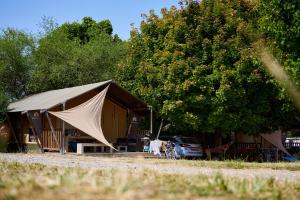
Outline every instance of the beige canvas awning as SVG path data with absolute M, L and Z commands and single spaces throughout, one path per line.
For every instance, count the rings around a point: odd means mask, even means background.
M 47 110 L 70 100 L 81 95 L 97 88 L 104 87 L 107 85 L 112 83 L 112 80 L 107 80 L 109 81 L 105 81 L 97 83 L 90 84 L 79 86 L 49 91 L 36 94 L 29 96 L 15 102 L 9 104 L 8 108 L 8 112 L 19 112 L 37 110 Z
M 105 88 L 107 85 L 111 85 L 107 95 L 111 98 L 115 99 L 119 103 L 127 108 L 142 111 L 148 111 L 148 105 L 141 100 L 134 96 L 123 88 L 111 80 L 106 81 L 90 84 L 73 87 L 49 91 L 36 94 L 29 96 L 14 102 L 10 103 L 8 107 L 8 112 L 18 112 L 42 110 L 49 110 L 57 106 L 59 106 L 75 98 L 77 98 L 91 91 Z
M 282 143 L 282 132 L 278 130 L 279 131 L 272 132 L 274 133 L 266 134 L 261 134 L 262 137 L 269 142 L 288 155 L 290 155 L 285 148 Z
M 67 110 L 56 112 L 50 112 L 49 110 L 49 113 L 61 119 L 67 123 L 89 135 L 106 145 L 112 147 L 110 148 L 114 148 L 105 138 L 102 130 L 101 123 L 102 110 L 106 94 L 109 86 L 108 85 L 105 89 L 95 96 L 89 100 L 73 108 Z

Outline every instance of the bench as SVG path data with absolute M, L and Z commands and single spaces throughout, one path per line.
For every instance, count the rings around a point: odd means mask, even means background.
M 115 146 L 117 146 L 118 151 L 124 150 L 125 152 L 129 151 L 130 152 L 134 152 L 136 151 L 137 141 L 136 139 L 132 138 L 117 138 L 117 142 Z
M 103 151 L 104 153 L 105 147 L 109 147 L 107 145 L 98 143 L 77 143 L 77 154 L 84 154 L 84 147 L 94 147 L 94 152 L 96 151 L 96 147 L 100 147 L 102 153 Z M 110 150 L 110 153 L 113 153 L 113 149 L 110 147 L 109 146 Z
M 117 149 L 120 153 L 122 151 L 127 152 L 127 146 L 122 145 L 119 145 L 118 147 L 117 145 Z

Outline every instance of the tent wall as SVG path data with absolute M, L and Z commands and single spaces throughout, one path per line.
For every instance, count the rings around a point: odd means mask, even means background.
M 254 136 L 240 133 L 236 133 L 236 137 L 235 139 L 237 143 L 255 143 L 255 139 Z M 259 142 L 260 142 L 260 139 L 256 138 L 256 141 Z
M 22 117 L 21 113 L 10 113 L 9 116 L 11 122 L 12 128 L 13 128 L 16 135 L 17 139 L 21 144 L 24 143 L 24 137 L 22 133 L 23 132 L 22 121 Z
M 116 142 L 117 138 L 124 137 L 126 136 L 127 124 L 127 111 L 123 108 L 115 103 L 114 104 L 111 100 L 105 99 L 102 115 L 102 127 L 104 135 L 109 142 L 114 143 Z
M 29 131 L 30 127 L 28 119 L 26 115 L 22 115 L 21 130 L 22 135 L 24 135 L 25 141 L 26 143 L 29 142 Z
M 23 133 L 22 116 L 20 112 L 17 112 L 13 113 L 8 113 L 8 117 L 10 132 L 10 136 L 9 140 L 8 151 L 12 151 L 21 150 L 18 148 L 23 148 L 25 142 L 25 138 Z
M 56 129 L 61 129 L 62 125 L 61 126 L 62 122 L 62 121 L 54 116 L 50 115 L 49 116 L 50 118 L 53 126 L 55 130 Z M 43 122 L 43 129 L 46 130 L 50 130 L 50 125 L 49 125 L 47 117 L 43 114 L 42 120 Z
M 262 141 L 262 148 L 272 148 L 275 146 L 273 145 L 269 142 L 263 138 L 261 139 Z

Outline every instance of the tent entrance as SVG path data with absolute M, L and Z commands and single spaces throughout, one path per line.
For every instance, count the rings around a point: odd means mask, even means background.
M 62 132 L 62 130 L 60 129 L 55 129 L 54 135 L 51 130 L 52 129 L 44 129 L 42 135 L 42 146 L 44 150 L 55 151 L 59 151 L 60 149 L 59 143 L 60 144 L 61 144 Z

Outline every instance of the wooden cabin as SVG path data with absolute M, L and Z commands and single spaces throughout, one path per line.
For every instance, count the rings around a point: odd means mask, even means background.
M 149 119 L 152 114 L 151 107 L 125 90 L 114 82 L 112 80 L 86 85 L 56 90 L 49 91 L 33 95 L 12 103 L 9 105 L 8 120 L 12 134 L 16 144 L 23 147 L 30 143 L 39 143 L 41 149 L 45 151 L 72 151 L 74 144 L 82 142 L 97 142 L 94 138 L 56 117 L 47 113 L 46 111 L 58 111 L 67 110 L 83 103 L 87 101 L 109 86 L 106 94 L 102 111 L 101 124 L 104 136 L 108 142 L 113 144 L 117 143 L 119 138 L 133 138 L 137 140 L 152 132 L 151 127 L 141 127 L 137 124 L 140 118 L 145 118 Z M 137 148 L 136 151 L 141 150 Z

